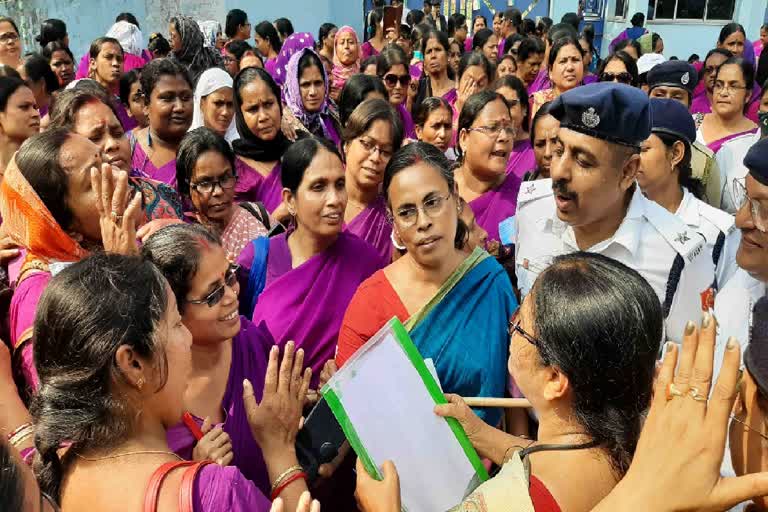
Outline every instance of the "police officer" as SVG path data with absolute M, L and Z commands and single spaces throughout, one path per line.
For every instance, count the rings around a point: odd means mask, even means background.
M 698 73 L 692 65 L 683 61 L 666 61 L 653 67 L 648 73 L 649 94 L 651 98 L 666 98 L 678 101 L 690 110 L 695 88 L 698 83 Z M 691 167 L 695 178 L 702 182 L 705 187 L 706 202 L 716 208 L 720 208 L 722 191 L 721 174 L 714 153 L 707 147 L 694 139 L 692 149 Z
M 679 217 L 692 229 L 703 235 L 706 241 L 706 250 L 716 267 L 716 278 L 707 296 L 703 298 L 709 309 L 714 307 L 715 293 L 736 273 L 737 267 L 735 257 L 740 241 L 740 233 L 735 227 L 733 216 L 702 201 L 703 185 L 693 178 L 691 168 L 691 145 L 696 136 L 695 124 L 686 107 L 678 101 L 670 99 L 655 99 L 651 97 L 650 103 L 652 124 L 650 137 L 642 144 L 640 169 L 637 176 L 637 182 L 644 195 Z
M 554 101 L 550 113 L 561 122 L 551 168 L 551 179 L 523 183 L 519 197 L 513 240 L 516 244 L 515 263 L 519 289 L 523 296 L 529 292 L 538 274 L 548 266 L 554 256 L 581 250 L 600 253 L 618 260 L 639 272 L 656 291 L 665 313 L 667 338 L 681 343 L 686 321 L 699 319 L 702 314 L 701 298 L 714 281 L 714 265 L 704 250 L 705 239 L 676 216 L 643 196 L 635 181 L 640 164 L 639 148 L 651 133 L 649 98 L 640 90 L 627 85 L 605 82 L 583 86 L 564 93 Z

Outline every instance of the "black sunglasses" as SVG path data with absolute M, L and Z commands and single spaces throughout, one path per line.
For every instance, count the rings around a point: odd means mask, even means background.
M 602 82 L 611 82 L 616 81 L 620 83 L 628 85 L 632 83 L 633 79 L 632 75 L 628 72 L 616 73 L 601 73 L 600 80 Z
M 397 85 L 398 81 L 403 88 L 408 87 L 411 81 L 411 76 L 408 74 L 399 76 L 394 74 L 388 74 L 383 77 L 384 82 L 390 87 L 394 87 Z
M 240 266 L 235 264 L 231 264 L 225 274 L 224 283 L 218 287 L 208 295 L 202 299 L 196 300 L 187 300 L 188 303 L 195 304 L 206 304 L 210 307 L 212 307 L 219 303 L 223 297 L 225 292 L 225 286 L 232 288 L 237 282 L 238 273 Z

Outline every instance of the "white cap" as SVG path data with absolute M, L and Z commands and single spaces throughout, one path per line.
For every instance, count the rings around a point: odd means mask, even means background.
M 650 53 L 642 55 L 638 60 L 637 63 L 638 70 L 638 74 L 641 75 L 650 71 L 653 67 L 666 61 L 665 57 L 663 55 L 655 53 Z

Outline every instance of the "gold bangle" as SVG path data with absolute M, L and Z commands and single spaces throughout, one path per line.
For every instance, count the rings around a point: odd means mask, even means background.
M 303 467 L 297 463 L 296 465 L 292 466 L 279 475 L 271 487 L 271 492 L 274 492 L 288 477 L 297 472 L 303 471 Z

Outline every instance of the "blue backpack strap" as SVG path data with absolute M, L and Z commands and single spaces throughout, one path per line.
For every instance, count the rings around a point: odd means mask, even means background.
M 256 239 L 251 242 L 254 248 L 254 256 L 248 279 L 248 284 L 244 301 L 248 305 L 247 310 L 249 319 L 251 317 L 259 296 L 265 287 L 267 266 L 269 249 L 269 238 L 264 236 Z

